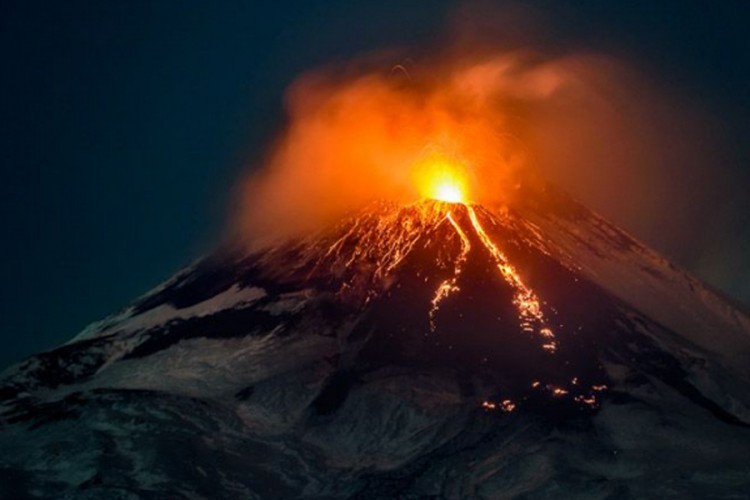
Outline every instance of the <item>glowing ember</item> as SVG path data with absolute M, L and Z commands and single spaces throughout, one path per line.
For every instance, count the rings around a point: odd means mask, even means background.
M 596 396 L 591 396 L 587 397 L 582 395 L 579 395 L 574 398 L 574 400 L 579 403 L 585 404 L 592 408 L 596 408 L 598 405 L 597 401 L 595 397 Z
M 516 406 L 511 400 L 503 400 L 501 404 L 503 411 L 509 413 L 515 410 Z
M 499 409 L 506 413 L 512 413 L 516 408 L 516 404 L 512 400 L 506 399 L 499 403 L 492 402 L 487 400 L 483 401 L 481 405 L 485 410 L 489 410 L 493 411 Z

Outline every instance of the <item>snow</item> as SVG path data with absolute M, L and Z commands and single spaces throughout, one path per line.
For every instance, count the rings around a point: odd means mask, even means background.
M 226 309 L 246 306 L 266 296 L 266 292 L 262 288 L 254 287 L 243 288 L 236 284 L 228 289 L 206 300 L 185 308 L 176 308 L 168 304 L 158 306 L 136 315 L 134 308 L 130 307 L 118 314 L 102 321 L 91 324 L 73 339 L 69 343 L 88 338 L 92 338 L 115 331 L 124 333 L 153 328 L 165 324 L 170 320 L 207 316 Z

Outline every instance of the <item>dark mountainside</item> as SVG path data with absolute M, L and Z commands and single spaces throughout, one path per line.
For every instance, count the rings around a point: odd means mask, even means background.
M 0 378 L 0 498 L 551 498 L 748 498 L 750 471 L 750 318 L 723 298 L 611 224 L 556 190 L 546 189 L 511 209 L 426 201 L 407 206 L 379 202 L 319 234 L 250 253 L 227 247 L 197 262 L 117 314 L 95 323 L 67 344 L 12 367 Z

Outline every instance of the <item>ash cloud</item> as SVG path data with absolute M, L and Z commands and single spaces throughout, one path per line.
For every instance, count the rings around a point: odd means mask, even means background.
M 701 256 L 716 234 L 694 232 L 695 223 L 709 226 L 716 213 L 708 210 L 718 189 L 705 192 L 717 168 L 708 168 L 718 153 L 710 132 L 717 122 L 677 86 L 659 84 L 627 61 L 578 47 L 557 46 L 544 36 L 549 28 L 536 13 L 523 8 L 497 10 L 475 4 L 458 11 L 440 48 L 388 51 L 305 73 L 289 87 L 284 104 L 288 122 L 261 166 L 252 169 L 242 185 L 235 228 L 255 244 L 319 229 L 376 198 L 407 202 L 420 198 L 416 171 L 422 159 L 436 152 L 461 165 L 472 201 L 491 204 L 513 203 L 518 185 L 541 177 L 563 187 L 581 200 L 672 257 L 688 241 L 695 255 L 681 254 L 683 262 L 706 260 Z

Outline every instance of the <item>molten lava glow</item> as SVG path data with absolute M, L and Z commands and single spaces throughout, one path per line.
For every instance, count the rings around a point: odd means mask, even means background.
M 483 401 L 482 403 L 482 407 L 488 410 L 494 410 L 498 407 L 497 406 L 494 402 L 488 401 Z
M 463 195 L 458 187 L 454 184 L 446 183 L 442 183 L 437 186 L 435 194 L 435 199 L 442 201 L 453 203 L 458 203 L 463 201 Z
M 431 302 L 432 306 L 429 313 L 430 324 L 431 332 L 436 330 L 435 316 L 439 308 L 440 302 L 454 292 L 459 290 L 457 282 L 462 271 L 471 247 L 470 241 L 467 235 L 453 217 L 449 211 L 445 217 L 451 224 L 461 239 L 461 251 L 455 263 L 453 276 L 449 279 L 444 280 L 438 287 Z
M 315 245 L 315 259 L 310 275 L 320 272 L 329 277 L 331 269 L 339 269 L 348 275 L 339 292 L 348 299 L 363 300 L 365 304 L 389 288 L 400 266 L 414 252 L 433 244 L 446 245 L 438 253 L 435 263 L 442 273 L 438 282 L 430 284 L 435 287 L 428 309 L 429 332 L 424 332 L 428 338 L 432 332 L 437 343 L 442 333 L 438 326 L 441 310 L 447 300 L 461 293 L 467 276 L 470 262 L 490 263 L 488 269 L 512 290 L 512 303 L 517 312 L 517 325 L 520 330 L 528 333 L 536 341 L 539 348 L 556 357 L 561 355 L 556 334 L 549 326 L 546 307 L 532 288 L 526 284 L 502 247 L 496 233 L 484 229 L 502 224 L 502 220 L 480 206 L 464 202 L 449 203 L 428 201 L 397 207 L 389 203 L 374 204 L 365 214 L 345 223 L 343 231 L 335 233 L 335 238 L 323 237 L 324 253 Z M 594 410 L 599 406 L 599 394 L 608 388 L 602 384 L 588 387 L 575 375 L 567 385 L 560 385 L 558 381 L 529 380 L 530 388 L 545 393 L 551 398 L 567 399 Z M 506 413 L 515 411 L 524 405 L 523 399 L 486 400 L 480 403 L 485 410 Z M 427 284 L 432 276 L 418 274 Z M 366 275 L 361 274 L 363 267 L 369 270 Z
M 538 297 L 522 280 L 515 268 L 510 264 L 506 256 L 486 232 L 480 222 L 475 209 L 469 204 L 460 202 L 467 211 L 473 232 L 495 262 L 502 278 L 515 290 L 513 303 L 518 310 L 520 326 L 526 332 L 538 334 L 542 339 L 543 343 L 540 347 L 549 352 L 554 353 L 557 349 L 557 341 L 553 332 L 547 325 Z M 430 330 L 435 333 L 436 327 L 436 315 L 440 307 L 441 302 L 453 293 L 459 291 L 458 282 L 472 245 L 468 230 L 464 230 L 449 209 L 444 217 L 451 225 L 461 240 L 461 250 L 454 263 L 454 270 L 451 277 L 442 281 L 438 286 L 434 293 L 429 314 Z M 398 247 L 397 242 L 393 242 L 392 247 Z
M 268 156 L 263 169 L 254 169 L 243 192 L 239 224 L 254 245 L 261 246 L 274 239 L 310 234 L 377 200 L 408 204 L 424 199 L 433 199 L 453 203 L 503 203 L 517 196 L 515 186 L 528 177 L 526 170 L 527 147 L 507 127 L 509 118 L 506 110 L 494 105 L 497 80 L 505 80 L 506 66 L 500 63 L 478 67 L 461 63 L 458 68 L 448 65 L 427 71 L 413 84 L 401 84 L 390 76 L 376 72 L 348 77 L 323 72 L 306 75 L 290 88 L 286 101 L 291 120 Z M 518 89 L 528 92 L 530 83 L 525 81 Z
M 515 269 L 509 262 L 507 257 L 491 239 L 482 226 L 474 208 L 470 205 L 466 205 L 472 225 L 478 237 L 493 258 L 501 274 L 507 283 L 511 285 L 515 290 L 513 302 L 519 312 L 519 318 L 522 329 L 528 332 L 536 331 L 546 342 L 541 346 L 546 350 L 554 353 L 557 349 L 557 342 L 552 331 L 545 323 L 545 318 L 541 308 L 540 302 L 533 290 L 526 286 Z
M 490 410 L 493 411 L 499 408 L 505 413 L 509 413 L 513 412 L 516 408 L 516 404 L 512 400 L 506 399 L 499 403 L 496 403 L 492 401 L 486 400 L 481 403 L 481 407 L 486 410 Z
M 413 167 L 415 184 L 422 197 L 450 203 L 467 203 L 466 195 L 468 182 L 465 168 L 461 162 L 451 159 L 446 155 L 434 152 L 420 161 Z

